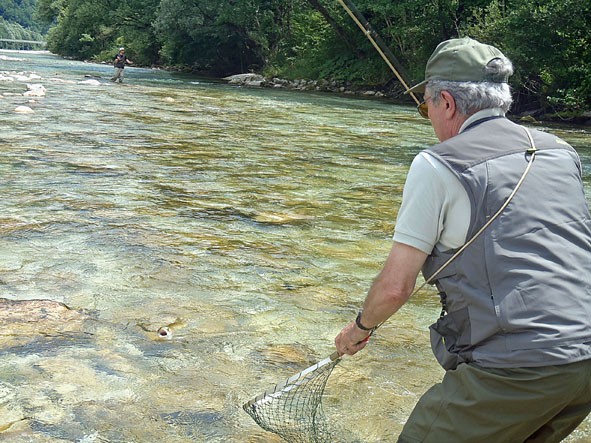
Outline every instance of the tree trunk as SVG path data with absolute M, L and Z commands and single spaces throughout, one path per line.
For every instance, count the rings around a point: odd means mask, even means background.
M 331 16 L 329 12 L 324 6 L 320 4 L 318 0 L 307 0 L 308 3 L 323 16 L 328 23 L 329 23 L 336 33 L 347 46 L 347 47 L 351 49 L 359 59 L 364 59 L 367 55 L 357 47 L 351 40 L 348 36 L 344 28 Z

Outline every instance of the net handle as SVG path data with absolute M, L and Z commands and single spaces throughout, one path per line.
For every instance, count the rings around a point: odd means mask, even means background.
M 332 361 L 336 360 L 343 357 L 337 352 L 339 351 L 334 351 L 328 358 Z
M 331 363 L 343 357 L 335 350 L 331 355 L 290 377 L 283 382 L 276 384 L 274 388 L 263 393 L 255 397 L 244 404 L 245 408 L 260 402 L 267 398 L 272 398 L 276 393 L 280 393 L 286 387 L 319 368 Z

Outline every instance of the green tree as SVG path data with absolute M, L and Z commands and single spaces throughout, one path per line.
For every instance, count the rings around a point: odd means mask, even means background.
M 207 71 L 215 75 L 220 75 L 251 70 L 261 70 L 277 50 L 283 35 L 282 31 L 288 28 L 293 1 L 275 0 L 233 0 L 226 2 L 220 2 L 216 0 L 162 0 L 155 24 L 156 30 L 162 44 L 162 54 L 167 62 L 189 65 L 198 70 Z
M 25 28 L 30 29 L 34 31 L 43 33 L 48 29 L 33 19 L 36 6 L 36 0 L 0 0 L 0 17 L 4 18 L 8 22 L 13 22 L 18 24 Z
M 0 17 L 0 38 L 8 39 L 42 41 L 44 37 L 38 32 L 24 27 L 18 23 L 5 20 L 3 17 Z M 4 43 L 3 48 L 25 50 L 39 48 L 26 43 L 13 43 Z
M 62 55 L 85 59 L 89 59 L 104 50 L 111 43 L 114 33 L 113 24 L 113 12 L 109 0 L 64 0 L 57 17 L 57 25 L 51 28 L 48 34 L 48 49 L 53 52 Z
M 588 27 L 591 22 L 591 3 L 577 0 L 535 0 L 507 1 L 493 0 L 487 7 L 476 12 L 463 28 L 469 35 L 499 46 L 514 63 L 517 72 L 512 81 L 518 93 L 518 110 L 537 107 L 544 111 L 548 110 L 578 112 L 588 109 L 591 102 L 591 34 Z
M 111 38 L 116 35 L 115 44 L 110 46 L 109 50 L 121 46 L 126 47 L 133 56 L 134 63 L 138 63 L 144 65 L 160 64 L 160 52 L 161 46 L 159 41 L 153 24 L 156 19 L 160 4 L 160 0 L 123 0 L 117 3 L 117 8 L 113 11 L 112 16 L 113 21 L 111 25 L 112 31 Z M 111 59 L 115 53 L 109 52 L 105 52 L 101 59 L 107 58 Z
M 158 63 L 160 47 L 152 23 L 154 21 L 159 4 L 159 0 L 124 0 L 115 2 L 111 0 L 38 0 L 37 16 L 47 23 L 54 23 L 48 34 L 48 50 L 61 55 L 86 59 L 97 58 L 103 60 L 112 58 L 118 46 L 128 46 L 135 62 L 142 64 Z
M 36 8 L 34 14 L 35 19 L 39 22 L 44 24 L 47 26 L 52 26 L 57 24 L 57 20 L 60 15 L 62 15 L 66 8 L 67 4 L 67 0 L 38 0 L 36 4 Z

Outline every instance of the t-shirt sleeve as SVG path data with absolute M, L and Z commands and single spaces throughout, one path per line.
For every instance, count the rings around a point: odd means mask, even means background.
M 393 240 L 416 248 L 428 254 L 432 252 L 440 237 L 442 225 L 442 210 L 446 200 L 446 185 L 437 172 L 429 157 L 421 152 L 414 159 L 409 170 L 404 187 L 402 203 L 398 213 Z

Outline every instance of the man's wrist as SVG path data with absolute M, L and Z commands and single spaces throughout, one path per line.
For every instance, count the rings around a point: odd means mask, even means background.
M 362 315 L 363 311 L 359 311 L 355 321 L 356 326 L 360 329 L 364 331 L 372 331 L 372 332 L 377 328 L 375 327 L 368 327 L 363 324 L 361 320 Z

